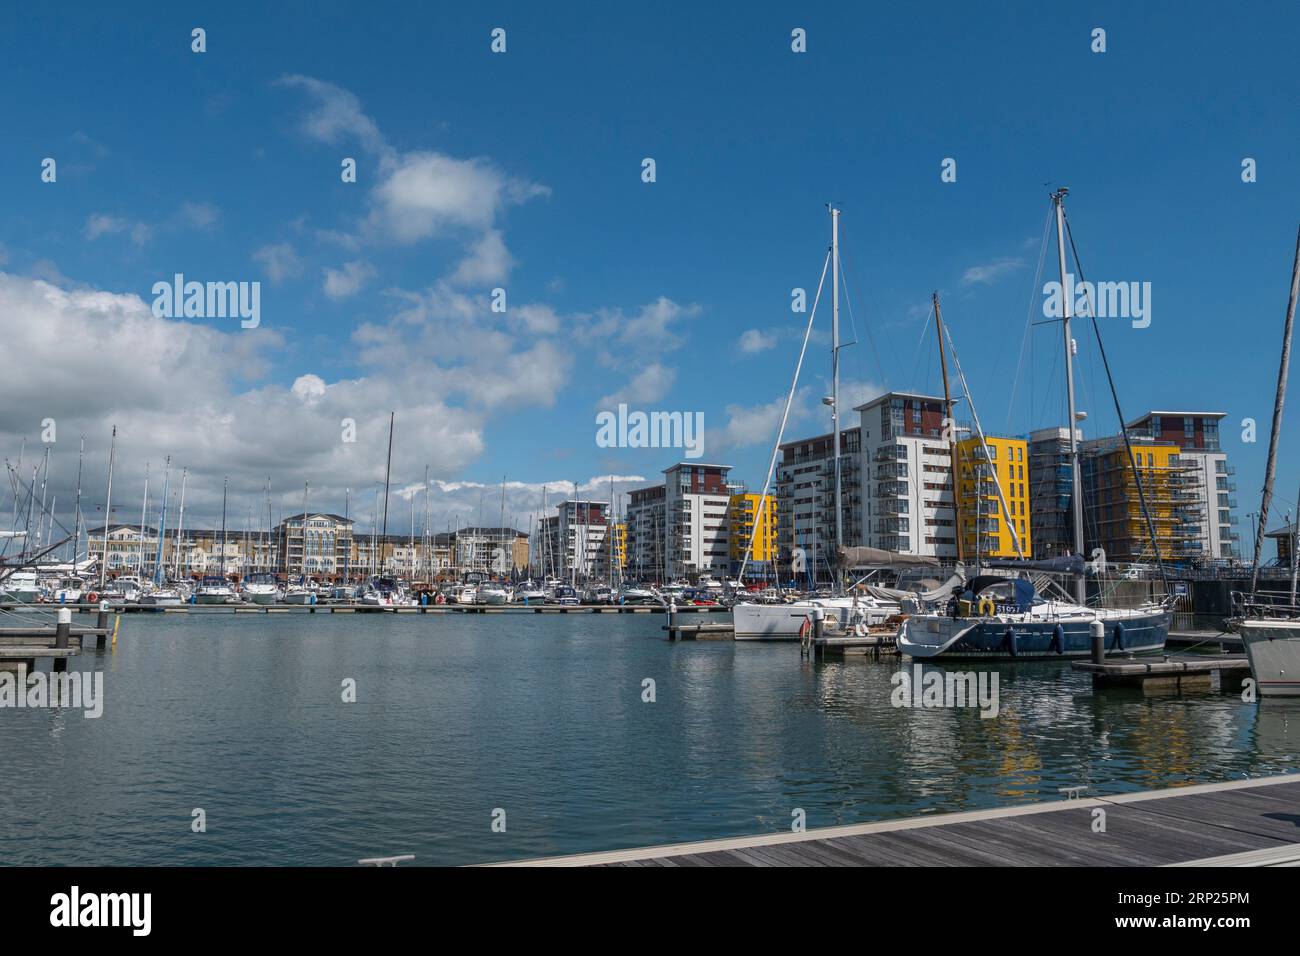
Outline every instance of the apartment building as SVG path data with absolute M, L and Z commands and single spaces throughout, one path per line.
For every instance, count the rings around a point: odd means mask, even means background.
M 904 392 L 890 392 L 855 408 L 861 414 L 860 437 L 860 524 L 863 544 L 885 550 L 951 559 L 956 557 L 957 522 L 953 496 L 951 447 L 943 426 L 945 404 L 943 398 Z
M 739 488 L 728 483 L 729 465 L 680 462 L 665 470 L 665 507 L 666 527 L 665 570 L 669 579 L 693 579 L 702 573 L 725 574 L 729 570 L 730 554 L 728 531 L 728 514 L 731 497 Z
M 1220 443 L 1219 426 L 1227 413 L 1221 412 L 1152 410 L 1127 424 L 1130 434 L 1156 441 L 1166 441 L 1178 446 L 1181 461 L 1189 466 L 1186 471 L 1190 489 L 1203 504 L 1203 513 L 1196 518 L 1199 552 L 1193 559 L 1233 559 L 1241 556 L 1240 534 L 1237 529 L 1235 468 L 1229 465 Z
M 278 568 L 288 573 L 311 575 L 340 573 L 350 564 L 353 553 L 353 521 L 333 513 L 299 513 L 285 518 L 271 530 L 271 538 L 276 544 Z
M 1063 426 L 1036 430 L 1030 433 L 1028 441 L 1029 481 L 1030 540 L 1033 553 L 1037 558 L 1048 559 L 1074 552 L 1072 468 L 1069 452 L 1070 431 Z M 1075 428 L 1075 442 L 1083 442 L 1082 430 Z
M 968 562 L 980 557 L 993 558 L 1029 558 L 1033 557 L 1030 508 L 1029 443 L 1022 439 L 986 435 L 983 443 L 977 436 L 958 441 L 955 455 L 957 466 L 957 527 L 961 538 L 963 559 Z
M 771 569 L 779 554 L 777 543 L 778 535 L 778 508 L 776 496 L 739 492 L 731 496 L 728 509 L 728 531 L 731 573 L 738 574 L 748 549 L 750 567 L 767 568 Z
M 1138 474 L 1162 561 L 1186 562 L 1204 553 L 1201 535 L 1205 509 L 1197 485 L 1197 462 L 1182 457 L 1177 443 L 1130 436 L 1134 456 L 1131 463 L 1121 435 L 1084 442 L 1080 450 L 1086 552 L 1102 547 L 1109 562 L 1151 562 L 1156 557 L 1138 489 Z
M 543 518 L 539 530 L 546 573 L 565 578 L 575 577 L 580 580 L 590 577 L 602 577 L 607 574 L 609 557 L 610 503 L 605 501 L 579 500 L 567 500 L 556 504 L 556 513 Z
M 657 581 L 668 581 L 665 568 L 667 515 L 666 508 L 666 485 L 660 484 L 630 491 L 626 519 L 626 536 L 627 574 L 636 580 Z
M 801 549 L 809 568 L 825 570 L 836 545 L 834 432 L 781 444 L 775 477 L 776 529 L 777 554 L 774 559 L 787 566 L 795 549 Z M 862 526 L 863 474 L 861 428 L 853 427 L 841 430 L 840 477 L 844 544 L 850 547 L 864 543 Z

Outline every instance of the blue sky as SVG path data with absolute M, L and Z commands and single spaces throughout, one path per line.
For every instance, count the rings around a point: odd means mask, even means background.
M 1243 531 L 1261 480 L 1299 200 L 1293 5 L 1263 3 L 1245 13 L 1189 3 L 1087 4 L 1052 13 L 1028 3 L 870 10 L 859 4 L 630 5 L 463 5 L 132 5 L 129 15 L 91 3 L 3 13 L 0 261 L 9 371 L 0 429 L 11 460 L 48 414 L 60 422 L 54 477 L 70 482 L 80 433 L 98 484 L 111 423 L 122 428 L 123 465 L 138 502 L 145 460 L 193 468 L 190 507 L 210 512 L 229 473 L 242 508 L 257 506 L 266 476 L 290 508 L 310 480 L 316 505 L 341 509 L 343 488 L 364 499 L 381 473 L 387 411 L 398 410 L 395 485 L 440 479 L 434 522 L 475 520 L 480 488 L 510 478 L 510 513 L 533 511 L 541 483 L 655 475 L 674 460 L 662 450 L 596 448 L 594 413 L 623 397 L 635 408 L 705 412 L 707 460 L 725 460 L 752 486 L 762 485 L 779 401 L 789 385 L 803 320 L 788 308 L 793 286 L 815 287 L 829 233 L 825 202 L 841 203 L 852 318 L 842 368 L 848 394 L 940 387 L 932 340 L 923 337 L 931 289 L 938 290 L 986 429 L 1014 434 L 1062 420 L 1057 329 L 1036 327 L 1022 353 L 1027 317 L 1042 318 L 1035 280 L 1050 186 L 1070 186 L 1069 212 L 1089 278 L 1152 283 L 1152 325 L 1102 324 L 1126 412 L 1186 407 L 1227 411 L 1224 443 L 1238 469 Z M 250 333 L 223 319 L 147 323 L 132 301 L 177 271 L 192 279 L 262 282 L 262 327 Z M 789 438 L 828 429 L 817 401 L 829 371 L 824 313 Z M 1091 435 L 1115 427 L 1092 342 L 1080 327 L 1080 406 L 1092 412 Z M 1283 431 L 1279 500 L 1290 508 L 1300 476 L 1300 429 Z M 350 413 L 361 425 L 357 444 L 339 447 L 339 418 Z M 506 316 L 485 309 L 490 288 L 507 289 Z M 1256 417 L 1261 440 L 1243 445 L 1236 422 Z M 358 159 L 358 183 L 340 182 L 342 157 Z M 40 182 L 41 158 L 58 160 L 58 182 Z M 207 29 L 207 53 L 191 53 L 190 30 Z M 506 29 L 507 53 L 489 52 L 492 28 Z M 808 53 L 790 51 L 792 28 L 806 29 Z M 1242 158 L 1258 161 L 1258 182 L 1241 182 Z M 939 181 L 943 158 L 957 159 L 957 182 Z M 1092 28 L 1106 29 L 1106 53 L 1090 52 Z M 656 160 L 657 182 L 641 182 L 642 158 Z

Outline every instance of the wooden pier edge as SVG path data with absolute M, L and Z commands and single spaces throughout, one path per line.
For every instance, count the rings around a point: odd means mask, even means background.
M 800 833 L 781 832 L 745 837 L 509 861 L 482 865 L 490 867 L 570 867 L 604 865 L 732 850 L 740 850 L 944 826 L 954 824 L 1005 819 L 1096 807 L 1143 803 L 1149 801 L 1279 785 L 1300 783 L 1300 772 L 1235 781 L 1182 786 L 1096 797 L 1085 797 L 1010 807 L 958 812 L 809 830 Z M 1200 865 L 1209 860 L 1189 860 L 1177 865 Z

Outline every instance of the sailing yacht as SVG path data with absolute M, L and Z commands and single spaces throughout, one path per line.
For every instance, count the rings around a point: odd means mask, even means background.
M 284 604 L 302 606 L 315 604 L 317 592 L 314 582 L 304 576 L 300 576 L 287 585 L 281 599 Z
M 1073 358 L 1075 349 L 1070 323 L 1070 302 L 1063 307 L 1064 380 L 1068 409 L 1074 545 L 1071 556 L 1045 561 L 1020 560 L 995 562 L 1014 574 L 978 574 L 958 593 L 954 590 L 943 609 L 911 614 L 901 623 L 896 638 L 899 651 L 915 658 L 958 657 L 988 659 L 1079 657 L 1090 654 L 1093 627 L 1100 625 L 1107 650 L 1134 653 L 1162 650 L 1172 618 L 1171 602 L 1147 602 L 1136 608 L 1106 608 L 1085 606 L 1083 513 L 1074 388 Z M 1069 191 L 1061 187 L 1052 195 L 1062 285 L 1066 283 L 1065 225 L 1064 200 Z M 1061 574 L 1073 578 L 1077 590 L 1074 598 L 1044 577 L 1048 590 L 1041 594 L 1030 573 Z M 1157 562 L 1160 554 L 1136 466 L 1131 464 Z M 1018 553 L 1021 549 L 1002 484 L 993 482 Z M 981 445 L 988 446 L 973 403 L 969 401 L 974 426 Z M 970 401 L 971 397 L 950 337 L 949 342 L 955 368 Z M 1128 445 L 1127 427 L 1119 416 L 1126 449 Z M 1120 404 L 1110 383 L 1118 414 Z M 1128 461 L 1135 461 L 1130 447 Z
M 824 612 L 826 620 L 844 628 L 858 623 L 879 624 L 900 610 L 898 603 L 864 595 L 840 595 L 795 602 L 790 604 L 773 604 L 757 601 L 742 590 L 744 564 L 735 584 L 735 593 L 746 594 L 746 598 L 735 603 L 732 609 L 735 640 L 798 640 L 817 608 Z M 803 349 L 806 350 L 827 270 L 832 276 L 832 393 L 829 402 L 831 408 L 835 463 L 840 461 L 839 374 L 839 288 L 840 272 L 839 245 L 839 209 L 831 205 L 831 245 L 805 333 Z M 803 361 L 804 351 L 801 351 L 761 499 L 766 502 L 768 488 Z M 840 470 L 836 467 L 834 480 L 835 514 L 834 540 L 837 551 L 843 544 Z M 745 557 L 746 564 L 752 552 L 754 536 L 761 527 L 761 519 L 756 517 Z

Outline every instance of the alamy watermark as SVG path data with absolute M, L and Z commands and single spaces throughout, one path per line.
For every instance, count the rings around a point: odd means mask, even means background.
M 20 664 L 16 671 L 0 670 L 0 709 L 74 708 L 83 710 L 83 717 L 90 719 L 99 718 L 103 712 L 103 672 L 33 672 L 29 675 L 25 664 Z
M 1087 316 L 1095 314 L 1095 318 L 1131 318 L 1133 328 L 1147 328 L 1151 323 L 1151 282 L 1076 282 L 1073 274 L 1067 273 L 1064 289 L 1059 281 L 1051 280 L 1042 287 L 1044 296 L 1043 313 L 1047 318 L 1063 318 L 1065 302 L 1070 302 L 1072 315 Z
M 151 292 L 155 296 L 152 306 L 153 315 L 160 318 L 241 318 L 240 327 L 247 329 L 257 328 L 260 323 L 260 281 L 216 282 L 186 281 L 182 273 L 176 273 L 171 283 L 160 281 L 153 284 Z
M 627 404 L 619 403 L 617 411 L 601 411 L 596 416 L 597 431 L 595 444 L 602 448 L 683 448 L 687 459 L 701 458 L 703 451 L 704 412 L 628 411 Z
M 890 696 L 891 705 L 896 708 L 943 709 L 978 707 L 981 719 L 995 718 L 999 712 L 999 674 L 995 671 L 966 672 L 941 670 L 934 668 L 927 670 L 920 664 L 914 664 L 910 671 L 906 669 L 895 672 L 890 679 L 894 689 Z

